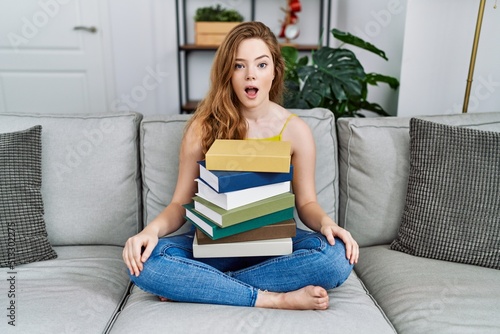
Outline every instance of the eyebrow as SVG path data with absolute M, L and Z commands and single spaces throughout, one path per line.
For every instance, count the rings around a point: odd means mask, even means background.
M 263 58 L 267 58 L 271 59 L 270 58 L 269 56 L 264 54 L 265 55 L 262 55 L 254 59 L 254 61 L 257 60 L 259 60 Z M 244 59 L 240 58 L 236 58 L 235 61 L 247 61 Z

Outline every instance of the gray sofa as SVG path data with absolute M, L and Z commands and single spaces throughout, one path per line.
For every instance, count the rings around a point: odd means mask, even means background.
M 390 249 L 390 244 L 397 235 L 405 202 L 409 164 L 409 118 L 394 118 L 339 119 L 337 127 L 328 109 L 295 110 L 312 128 L 317 147 L 317 189 L 319 202 L 328 213 L 354 235 L 361 247 L 360 260 L 349 278 L 341 287 L 330 291 L 330 308 L 324 311 L 292 311 L 170 302 L 164 303 L 130 284 L 121 256 L 122 247 L 126 240 L 154 218 L 171 198 L 176 182 L 179 145 L 187 116 L 144 117 L 135 113 L 100 115 L 50 115 L 0 114 L 0 133 L 22 130 L 34 125 L 42 125 L 42 189 L 48 238 L 57 255 L 57 259 L 18 265 L 15 269 L 1 268 L 0 305 L 4 313 L 0 326 L 0 333 L 354 333 L 500 333 L 500 271 L 477 266 L 418 257 Z M 421 117 L 438 122 L 500 132 L 500 113 L 491 113 Z M 10 272 L 15 272 L 15 327 L 8 324 L 8 280 Z

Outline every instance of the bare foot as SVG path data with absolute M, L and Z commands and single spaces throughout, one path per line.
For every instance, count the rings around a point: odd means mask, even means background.
M 285 293 L 280 293 L 263 291 L 259 291 L 255 305 L 256 307 L 299 310 L 323 310 L 328 308 L 329 302 L 328 292 L 323 287 L 309 285 L 301 289 Z
M 161 302 L 174 302 L 173 300 L 163 297 L 159 297 L 161 296 L 158 297 Z

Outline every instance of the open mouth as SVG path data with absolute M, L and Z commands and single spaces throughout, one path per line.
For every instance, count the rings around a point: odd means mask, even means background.
M 245 93 L 246 91 L 247 96 L 251 97 L 255 97 L 257 95 L 258 89 L 259 88 L 253 87 L 250 86 L 245 88 Z

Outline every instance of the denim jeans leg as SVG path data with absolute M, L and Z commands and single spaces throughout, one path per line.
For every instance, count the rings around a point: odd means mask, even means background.
M 277 292 L 286 292 L 296 290 L 308 285 L 316 285 L 328 289 L 334 288 L 341 285 L 349 276 L 353 267 L 346 257 L 345 246 L 341 239 L 336 238 L 333 246 L 329 244 L 325 237 L 319 233 L 297 229 L 297 234 L 293 241 L 293 253 L 289 255 L 271 258 L 248 268 L 228 273 L 232 277 L 259 289 Z
M 212 266 L 192 258 L 192 243 L 193 239 L 192 232 L 182 235 L 164 238 L 160 239 L 149 259 L 145 262 L 143 270 L 138 277 L 131 276 L 131 281 L 144 291 L 176 301 L 245 306 L 254 306 L 258 290 L 249 285 L 229 276 Z

